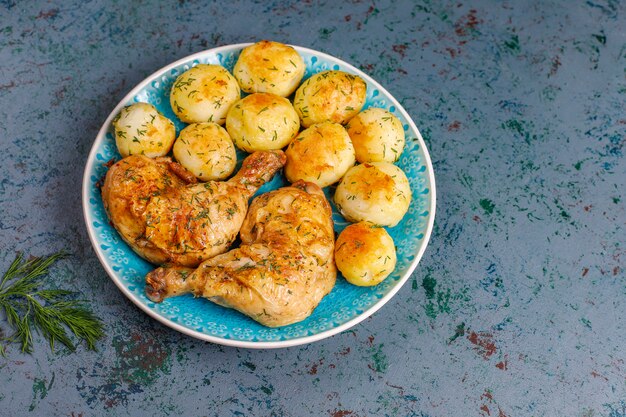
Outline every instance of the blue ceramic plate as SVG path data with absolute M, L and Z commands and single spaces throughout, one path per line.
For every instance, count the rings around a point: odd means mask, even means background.
M 137 102 L 149 102 L 167 117 L 174 121 L 178 132 L 186 125 L 177 120 L 169 104 L 169 91 L 176 77 L 198 63 L 221 64 L 231 72 L 241 50 L 249 44 L 236 44 L 217 48 L 195 54 L 177 61 L 154 73 L 138 85 L 119 103 L 106 120 L 94 142 L 85 167 L 82 198 L 85 221 L 93 247 L 109 276 L 127 297 L 150 316 L 183 333 L 204 340 L 225 345 L 253 348 L 270 348 L 292 346 L 317 341 L 345 330 L 365 319 L 384 305 L 405 283 L 415 268 L 427 245 L 433 226 L 435 210 L 435 185 L 432 165 L 424 142 L 414 123 L 398 102 L 374 80 L 356 68 L 336 58 L 310 49 L 295 47 L 306 63 L 305 79 L 320 71 L 335 69 L 359 75 L 367 82 L 367 99 L 364 107 L 379 107 L 389 110 L 402 121 L 406 135 L 406 146 L 397 165 L 404 170 L 410 182 L 413 198 L 408 212 L 398 225 L 388 230 L 397 245 L 398 262 L 395 271 L 378 286 L 365 288 L 351 285 L 340 275 L 332 292 L 324 298 L 312 315 L 302 322 L 278 328 L 266 328 L 234 310 L 223 308 L 204 299 L 189 295 L 167 299 L 159 304 L 152 303 L 144 294 L 144 276 L 155 267 L 142 259 L 129 248 L 109 223 L 96 183 L 104 176 L 107 170 L 104 164 L 112 158 L 120 159 L 113 136 L 112 120 L 122 107 Z M 286 184 L 283 175 L 277 175 L 273 181 L 265 185 L 259 192 L 265 192 Z M 348 224 L 335 210 L 334 216 L 336 232 L 340 231 Z M 333 190 L 326 190 L 328 196 Z

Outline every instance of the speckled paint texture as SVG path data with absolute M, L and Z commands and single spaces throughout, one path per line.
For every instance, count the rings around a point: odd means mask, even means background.
M 45 2 L 4 0 L 0 2 L 0 264 L 4 271 L 18 251 L 40 256 L 64 248 L 73 254 L 54 268 L 47 284 L 76 289 L 106 323 L 107 337 L 99 343 L 99 351 L 50 352 L 44 340 L 36 336 L 34 355 L 24 355 L 13 345 L 0 363 L 0 416 L 227 416 L 231 415 L 324 416 L 529 416 L 626 417 L 626 110 L 626 2 L 614 0 L 564 1 L 356 1 L 159 2 Z M 391 301 L 369 319 L 340 335 L 303 347 L 263 351 L 229 348 L 193 340 L 157 323 L 133 306 L 108 278 L 92 251 L 82 218 L 80 192 L 84 162 L 98 130 L 113 107 L 140 80 L 170 62 L 210 47 L 265 38 L 300 45 L 335 55 L 369 73 L 403 104 L 427 141 L 435 169 L 438 192 L 437 217 L 431 243 L 411 279 Z

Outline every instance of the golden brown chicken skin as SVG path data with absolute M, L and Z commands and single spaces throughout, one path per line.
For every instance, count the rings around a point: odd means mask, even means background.
M 273 327 L 286 325 L 301 321 L 310 315 L 323 297 L 332 290 L 336 279 L 336 269 L 333 258 L 334 248 L 334 234 L 330 206 L 321 189 L 315 184 L 300 181 L 290 186 L 269 192 L 254 199 L 241 229 L 242 246 L 203 262 L 197 269 L 178 267 L 160 267 L 146 276 L 146 292 L 151 301 L 160 302 L 165 298 L 191 292 L 224 306 L 238 310 L 264 325 Z
M 185 266 L 196 266 L 203 261 L 226 251 L 235 239 L 245 217 L 248 207 L 248 200 L 257 189 L 271 178 L 284 165 L 285 157 L 281 151 L 267 151 L 253 153 L 245 159 L 239 172 L 230 180 L 222 182 L 193 183 L 196 179 L 181 166 L 167 158 L 152 159 L 139 155 L 132 155 L 113 165 L 108 171 L 102 190 L 104 206 L 113 225 L 134 251 L 147 260 L 155 264 L 173 263 Z

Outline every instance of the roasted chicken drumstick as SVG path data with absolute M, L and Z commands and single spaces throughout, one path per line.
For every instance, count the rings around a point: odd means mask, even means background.
M 204 297 L 218 304 L 238 310 L 264 325 L 274 327 L 298 322 L 309 316 L 324 296 L 330 292 L 334 285 L 336 277 L 336 269 L 333 258 L 334 248 L 334 234 L 330 206 L 321 189 L 315 184 L 299 181 L 291 186 L 278 189 L 256 197 L 251 204 L 240 233 L 242 243 L 240 247 L 205 261 L 196 270 L 178 266 L 158 268 L 146 276 L 146 293 L 151 300 L 159 302 L 168 297 L 189 293 Z
M 192 267 L 218 254 L 225 252 L 235 239 L 247 212 L 248 200 L 260 186 L 269 180 L 285 164 L 285 155 L 280 151 L 260 151 L 252 154 L 245 159 L 239 172 L 231 180 L 197 183 L 194 176 L 169 158 L 152 159 L 141 155 L 131 155 L 111 166 L 106 176 L 102 191 L 103 203 L 115 228 L 136 253 L 155 264 L 172 263 Z

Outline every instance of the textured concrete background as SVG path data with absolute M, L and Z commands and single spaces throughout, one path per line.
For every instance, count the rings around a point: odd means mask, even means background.
M 624 153 L 626 125 L 626 2 L 615 0 L 563 1 L 346 1 L 232 1 L 222 4 L 187 1 L 42 2 L 2 0 L 0 6 L 0 266 L 4 271 L 17 251 L 39 256 L 64 248 L 74 255 L 54 268 L 49 283 L 78 290 L 108 326 L 97 353 L 86 351 L 50 353 L 46 343 L 37 336 L 34 355 L 23 355 L 12 345 L 6 359 L 0 358 L 0 416 L 306 415 L 357 416 L 626 416 L 626 163 Z M 159 324 L 130 304 L 107 276 L 90 247 L 82 217 L 80 195 L 83 166 L 97 130 L 120 99 L 148 74 L 185 55 L 220 45 L 258 40 L 267 38 L 321 50 L 352 63 L 374 77 L 401 101 L 424 135 L 434 162 L 439 196 L 435 231 L 424 257 L 405 287 L 382 310 L 348 332 L 304 347 L 265 351 L 226 348 L 190 339 Z

